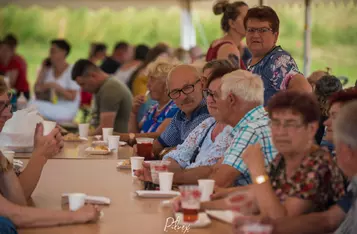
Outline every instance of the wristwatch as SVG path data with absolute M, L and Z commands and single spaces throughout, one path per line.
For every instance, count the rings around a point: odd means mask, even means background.
M 253 181 L 255 185 L 256 184 L 262 184 L 269 180 L 269 176 L 267 175 L 260 175 L 256 177 L 255 177 Z
M 1 155 L 0 156 L 0 172 L 6 172 L 11 169 L 12 169 L 12 165 L 5 156 Z

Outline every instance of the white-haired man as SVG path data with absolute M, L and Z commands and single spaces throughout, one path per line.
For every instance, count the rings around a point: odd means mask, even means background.
M 334 143 L 336 147 L 336 154 L 338 166 L 341 168 L 344 173 L 350 180 L 349 190 L 353 193 L 352 206 L 344 221 L 335 233 L 338 234 L 352 234 L 357 233 L 357 118 L 356 114 L 357 112 L 357 101 L 352 101 L 352 102 L 344 106 L 341 110 L 336 120 L 333 125 L 334 131 Z
M 174 179 L 174 183 L 187 184 L 191 184 L 199 179 L 210 177 L 216 181 L 216 185 L 220 187 L 228 187 L 234 185 L 246 185 L 252 183 L 248 170 L 241 157 L 244 151 L 250 144 L 254 144 L 258 142 L 262 145 L 262 152 L 264 152 L 266 166 L 270 163 L 277 153 L 272 142 L 268 115 L 263 106 L 264 100 L 263 94 L 264 92 L 263 83 L 260 77 L 244 70 L 238 70 L 223 76 L 220 84 L 211 89 L 211 94 L 209 98 L 213 99 L 215 104 L 211 105 L 212 111 L 216 111 L 215 116 L 216 121 L 223 122 L 233 127 L 232 134 L 233 140 L 227 151 L 225 152 L 223 162 L 212 166 L 199 167 L 187 170 L 179 171 L 175 171 Z M 141 179 L 150 179 L 149 174 L 147 177 Z

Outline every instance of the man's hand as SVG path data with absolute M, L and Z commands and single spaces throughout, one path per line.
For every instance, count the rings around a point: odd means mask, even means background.
M 151 176 L 150 163 L 143 162 L 143 169 L 136 170 L 134 174 L 138 177 L 138 179 L 143 181 L 147 181 L 151 182 L 152 180 Z
M 34 155 L 40 155 L 47 159 L 51 158 L 60 152 L 60 151 L 63 146 L 63 139 L 59 129 L 58 128 L 54 128 L 49 135 L 43 136 L 43 125 L 39 123 L 36 127 L 34 139 Z

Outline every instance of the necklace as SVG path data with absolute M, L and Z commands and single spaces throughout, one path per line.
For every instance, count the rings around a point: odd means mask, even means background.
M 171 101 L 168 102 L 161 108 L 157 108 L 156 112 L 159 113 L 166 108 Z M 159 107 L 159 105 L 157 106 Z

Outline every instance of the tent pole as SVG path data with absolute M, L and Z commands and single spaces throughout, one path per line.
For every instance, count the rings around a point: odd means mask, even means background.
M 196 45 L 196 34 L 194 26 L 192 17 L 191 0 L 182 0 L 180 1 L 181 9 L 181 47 L 187 50 Z
M 309 76 L 310 75 L 311 61 L 311 24 L 312 20 L 311 15 L 311 0 L 305 0 L 305 15 L 304 42 L 304 73 L 305 77 Z

